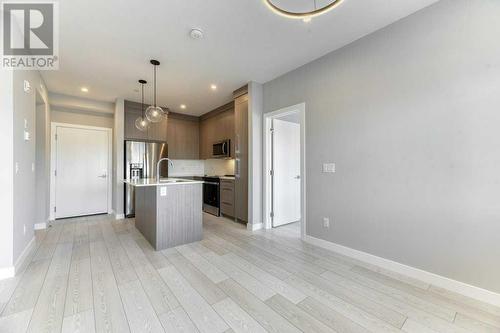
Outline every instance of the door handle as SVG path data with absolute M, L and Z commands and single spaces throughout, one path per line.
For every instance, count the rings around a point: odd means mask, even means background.
M 293 178 L 297 179 L 300 179 L 300 175 L 298 175 Z
M 107 178 L 107 175 L 105 174 L 98 176 L 100 178 Z

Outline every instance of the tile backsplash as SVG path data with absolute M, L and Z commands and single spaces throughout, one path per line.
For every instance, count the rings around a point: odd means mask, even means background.
M 195 176 L 212 175 L 234 175 L 234 159 L 210 159 L 208 160 L 173 160 L 174 167 L 169 166 L 169 177 Z
M 234 159 L 209 159 L 204 161 L 205 163 L 205 174 L 208 175 L 234 175 Z

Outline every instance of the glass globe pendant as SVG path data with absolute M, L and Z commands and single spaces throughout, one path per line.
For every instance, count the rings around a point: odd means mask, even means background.
M 319 2 L 319 7 L 316 0 L 304 1 L 298 2 L 289 0 L 285 1 L 281 0 L 265 0 L 265 2 L 270 9 L 277 14 L 286 17 L 294 19 L 301 19 L 305 22 L 310 22 L 312 18 L 326 13 L 332 10 L 337 7 L 341 4 L 343 0 L 326 0 Z
M 144 80 L 138 80 L 141 85 L 141 116 L 136 119 L 135 124 L 136 128 L 141 131 L 147 131 L 149 127 L 150 123 L 149 122 L 145 116 L 144 111 L 144 85 L 148 82 Z
M 167 116 L 168 115 L 168 111 L 164 111 L 161 107 L 157 106 L 156 93 L 156 66 L 160 66 L 160 62 L 156 60 L 151 60 L 150 62 L 154 67 L 154 105 L 150 106 L 146 109 L 146 117 L 149 121 L 153 123 L 157 123 L 163 120 L 163 118 Z

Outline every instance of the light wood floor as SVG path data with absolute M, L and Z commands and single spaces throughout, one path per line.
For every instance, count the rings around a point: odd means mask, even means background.
M 0 281 L 0 332 L 281 332 L 500 332 L 500 309 L 416 281 L 392 274 L 305 243 L 299 240 L 300 231 L 297 225 L 285 226 L 269 231 L 249 232 L 243 226 L 206 215 L 204 223 L 204 241 L 156 253 L 134 227 L 133 220 L 115 221 L 107 217 L 93 217 L 68 220 L 36 235 L 37 248 L 22 274 L 12 279 Z

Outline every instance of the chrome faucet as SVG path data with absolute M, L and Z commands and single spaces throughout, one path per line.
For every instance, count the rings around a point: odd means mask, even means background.
M 168 161 L 170 166 L 173 167 L 174 165 L 172 160 L 168 158 L 162 158 L 157 162 L 156 171 L 156 178 L 157 182 L 160 182 L 160 166 L 161 162 L 166 161 Z

